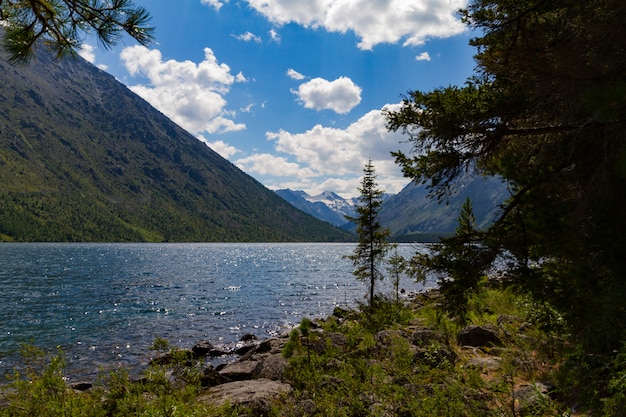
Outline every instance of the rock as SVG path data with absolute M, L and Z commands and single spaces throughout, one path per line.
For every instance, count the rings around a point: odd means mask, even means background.
M 246 344 L 236 349 L 234 352 L 236 355 L 243 356 L 251 352 L 257 348 L 257 345 L 251 344 Z
M 491 370 L 496 370 L 501 368 L 502 362 L 502 358 L 493 356 L 488 357 L 475 357 L 470 359 L 466 364 L 467 368 L 468 367 L 474 368 L 486 371 Z
M 210 389 L 207 393 L 199 396 L 198 401 L 218 407 L 227 404 L 234 406 L 249 406 L 261 413 L 265 413 L 272 401 L 282 395 L 289 395 L 294 391 L 290 385 L 283 383 L 266 379 L 257 379 L 246 381 L 237 381 L 220 385 Z
M 311 399 L 303 399 L 305 400 L 298 401 L 295 408 L 296 416 L 299 417 L 313 416 L 318 411 L 315 402 Z
M 201 341 L 194 345 L 191 349 L 191 350 L 196 358 L 201 358 L 209 355 L 210 352 L 216 348 L 209 342 L 207 341 Z
M 255 376 L 257 367 L 259 364 L 259 362 L 252 360 L 245 360 L 228 364 L 220 370 L 218 371 L 219 375 L 229 380 L 234 381 L 250 380 Z
M 541 382 L 536 382 L 529 385 L 522 386 L 514 391 L 513 395 L 515 400 L 516 410 L 522 415 L 532 415 L 536 411 L 541 408 L 542 404 L 545 404 L 547 398 L 554 387 L 549 384 Z
M 411 341 L 413 345 L 420 347 L 427 347 L 434 342 L 441 343 L 446 343 L 445 337 L 442 333 L 431 329 L 419 329 L 414 332 L 411 336 Z
M 341 333 L 333 332 L 322 336 L 314 345 L 313 348 L 316 353 L 321 354 L 325 352 L 330 348 L 342 351 L 345 349 L 348 344 L 346 336 Z
M 481 347 L 503 346 L 503 343 L 500 337 L 500 333 L 498 327 L 490 324 L 479 326 L 475 325 L 467 326 L 458 333 L 457 338 L 458 344 L 462 346 Z
M 270 354 L 266 356 L 261 360 L 260 360 L 253 377 L 255 378 L 268 379 L 278 381 L 283 379 L 284 372 L 288 365 L 287 361 L 280 352 L 276 354 Z
M 218 372 L 218 370 L 212 366 L 207 366 L 203 371 L 203 373 L 200 379 L 201 386 L 204 388 L 208 388 L 212 387 L 229 382 L 232 382 Z
M 76 381 L 78 382 L 73 382 L 69 384 L 70 388 L 76 391 L 80 391 L 82 392 L 87 391 L 93 387 L 93 384 L 90 382 L 80 381 Z
M 225 356 L 232 353 L 216 347 L 207 341 L 200 341 L 190 349 L 196 359 L 200 359 L 208 356 L 213 357 Z
M 256 341 L 258 340 L 257 336 L 251 333 L 245 333 L 240 339 L 241 342 L 249 342 Z

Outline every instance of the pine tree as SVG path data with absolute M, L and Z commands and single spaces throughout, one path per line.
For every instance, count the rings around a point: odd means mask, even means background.
M 33 57 L 35 48 L 41 42 L 60 56 L 75 56 L 81 45 L 81 36 L 88 34 L 94 34 L 102 46 L 107 48 L 116 44 L 122 37 L 125 32 L 144 46 L 153 41 L 153 28 L 148 26 L 151 17 L 145 8 L 134 5 L 132 0 L 118 0 L 112 1 L 90 0 L 57 1 L 37 0 L 0 0 L 0 23 L 4 31 L 2 43 L 12 63 L 25 64 Z
M 347 216 L 348 220 L 355 222 L 357 226 L 358 244 L 353 254 L 348 256 L 355 268 L 353 272 L 357 279 L 369 282 L 369 309 L 373 307 L 376 280 L 384 279 L 380 269 L 380 265 L 391 246 L 387 241 L 390 232 L 380 224 L 378 217 L 383 201 L 383 192 L 377 188 L 375 170 L 371 158 L 364 168 L 364 176 L 361 182 L 359 204 L 356 209 L 357 215 L 353 217 Z

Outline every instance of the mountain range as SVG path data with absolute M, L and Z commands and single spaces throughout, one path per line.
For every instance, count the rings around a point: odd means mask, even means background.
M 379 215 L 379 219 L 382 225 L 390 230 L 392 240 L 413 241 L 435 240 L 441 236 L 452 234 L 457 226 L 457 219 L 464 201 L 469 197 L 473 207 L 477 228 L 484 229 L 496 219 L 500 205 L 508 196 L 506 185 L 498 178 L 468 174 L 454 182 L 450 195 L 442 201 L 430 196 L 426 185 L 410 182 L 399 194 L 385 196 Z M 306 192 L 283 189 L 275 192 L 299 209 L 320 219 L 347 230 L 354 231 L 356 227 L 344 217 L 347 215 L 354 216 L 358 198 L 346 199 L 330 191 L 311 197 Z
M 344 241 L 354 239 L 350 234 L 300 211 L 226 160 L 173 122 L 111 76 L 80 58 L 56 60 L 43 48 L 39 48 L 36 59 L 26 66 L 13 66 L 0 56 L 0 240 L 7 241 Z

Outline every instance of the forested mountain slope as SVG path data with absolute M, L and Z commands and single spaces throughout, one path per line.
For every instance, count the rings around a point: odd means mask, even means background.
M 324 241 L 349 239 L 346 233 L 297 210 L 284 200 L 211 150 L 109 75 L 80 58 L 57 61 L 41 49 L 30 65 L 14 67 L 0 56 L 0 222 L 0 240 L 31 241 Z

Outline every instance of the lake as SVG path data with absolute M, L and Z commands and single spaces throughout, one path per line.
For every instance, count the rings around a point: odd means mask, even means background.
M 144 368 L 154 353 L 148 350 L 156 337 L 166 338 L 172 345 L 187 348 L 204 339 L 216 345 L 233 346 L 245 333 L 251 333 L 262 339 L 284 332 L 305 317 L 315 318 L 329 315 L 336 306 L 352 306 L 365 301 L 366 286 L 353 277 L 351 261 L 343 257 L 353 252 L 355 244 L 299 243 L 228 243 L 138 244 L 28 243 L 0 243 L 0 329 L 0 379 L 20 363 L 19 346 L 25 343 L 48 349 L 60 348 L 65 354 L 68 362 L 67 374 L 74 379 L 95 379 L 100 369 L 111 369 L 122 364 L 132 372 Z M 412 245 L 399 245 L 399 253 L 408 257 L 419 247 Z M 400 285 L 409 291 L 419 291 L 421 286 L 406 278 Z M 386 291 L 391 291 L 391 285 L 382 281 Z

